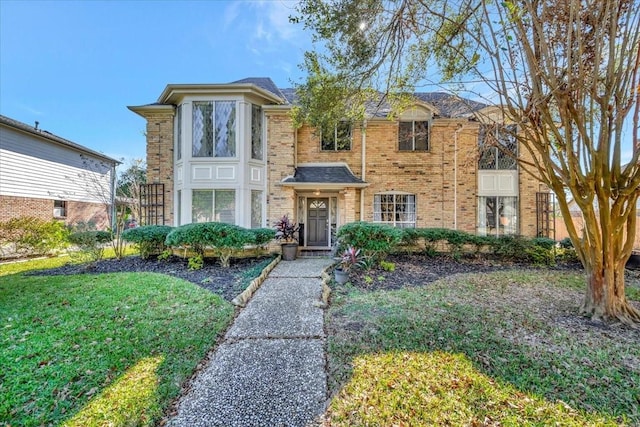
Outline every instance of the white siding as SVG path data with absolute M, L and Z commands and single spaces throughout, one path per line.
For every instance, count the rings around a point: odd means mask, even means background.
M 109 199 L 111 167 L 100 160 L 87 155 L 81 156 L 80 152 L 6 127 L 0 126 L 0 195 L 24 197 L 67 200 L 102 203 Z

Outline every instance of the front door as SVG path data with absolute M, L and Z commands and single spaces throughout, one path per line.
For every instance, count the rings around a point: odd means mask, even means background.
M 328 246 L 328 224 L 329 202 L 329 198 L 309 198 L 307 202 L 308 207 L 307 218 L 307 246 Z

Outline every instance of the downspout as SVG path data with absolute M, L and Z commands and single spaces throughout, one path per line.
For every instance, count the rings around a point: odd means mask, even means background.
M 362 181 L 366 181 L 366 133 L 367 123 L 366 118 L 363 122 L 361 133 L 361 177 Z M 365 206 L 364 201 L 364 197 L 366 189 L 363 187 L 360 191 L 360 221 L 364 221 L 364 210 Z
M 458 209 L 457 202 L 457 175 L 458 171 L 457 162 L 458 140 L 458 134 L 463 128 L 463 124 L 460 123 L 457 130 L 454 133 L 454 222 L 454 230 L 457 230 L 457 207 Z

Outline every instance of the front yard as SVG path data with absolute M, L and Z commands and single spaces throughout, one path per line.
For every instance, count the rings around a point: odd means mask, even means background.
M 328 336 L 329 378 L 332 401 L 327 415 L 327 424 L 332 426 L 495 425 L 561 425 L 566 426 L 599 425 L 640 425 L 640 331 L 619 326 L 594 323 L 577 315 L 584 288 L 583 276 L 575 270 L 516 269 L 459 274 L 439 279 L 432 277 L 434 271 L 446 269 L 447 259 L 415 259 L 404 265 L 401 257 L 396 259 L 395 272 L 357 272 L 352 285 L 336 286 L 326 318 Z M 637 302 L 640 293 L 632 287 L 628 295 Z M 638 273 L 632 273 L 629 281 L 638 284 Z
M 153 425 L 173 398 L 179 394 L 181 387 L 232 320 L 235 308 L 219 296 L 183 280 L 153 273 L 86 274 L 67 276 L 30 276 L 8 273 L 17 269 L 28 270 L 28 264 L 15 264 L 0 275 L 0 417 L 0 424 L 33 426 L 48 425 L 83 426 L 110 425 Z M 34 265 L 49 266 L 45 261 L 33 261 Z

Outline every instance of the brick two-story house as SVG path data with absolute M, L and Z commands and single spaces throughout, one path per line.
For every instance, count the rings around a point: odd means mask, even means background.
M 146 119 L 148 182 L 158 184 L 144 203 L 149 206 L 147 221 L 176 225 L 205 221 L 231 222 L 246 227 L 268 227 L 285 213 L 302 225 L 301 246 L 309 248 L 326 248 L 332 245 L 336 229 L 343 224 L 359 220 L 384 223 L 400 227 L 442 227 L 483 234 L 519 234 L 531 236 L 541 233 L 536 212 L 536 195 L 542 188 L 539 182 L 522 172 L 513 160 L 495 148 L 481 149 L 486 128 L 482 118 L 492 116 L 492 107 L 441 93 L 417 93 L 415 104 L 394 120 L 389 119 L 384 109 L 377 109 L 362 123 L 341 123 L 323 131 L 304 126 L 295 128 L 290 114 L 295 98 L 293 89 L 279 89 L 269 78 L 249 78 L 226 84 L 169 84 L 156 103 L 128 108 Z M 516 144 L 505 137 L 504 144 Z

